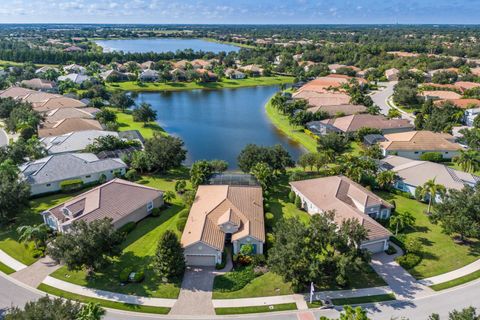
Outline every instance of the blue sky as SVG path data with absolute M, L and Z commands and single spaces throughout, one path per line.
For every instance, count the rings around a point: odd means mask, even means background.
M 480 24 L 480 0 L 284 0 L 202 0 L 198 1 L 188 0 L 39 0 L 0 0 L 0 22 L 5 23 L 156 23 L 225 23 L 229 24 L 260 23 L 268 24 L 303 23 L 323 24 L 374 23 L 416 23 L 449 24 Z

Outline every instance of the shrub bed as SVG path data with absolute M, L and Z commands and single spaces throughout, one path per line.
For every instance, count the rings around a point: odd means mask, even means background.
M 215 290 L 222 292 L 230 292 L 239 290 L 243 288 L 254 279 L 256 278 L 256 273 L 255 275 L 253 266 L 248 266 L 244 267 L 240 267 L 236 270 L 225 274 L 220 276 L 215 277 L 214 282 L 214 286 Z

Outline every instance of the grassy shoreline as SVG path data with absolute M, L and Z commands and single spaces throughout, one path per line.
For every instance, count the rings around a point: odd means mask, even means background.
M 208 82 L 204 83 L 190 82 L 177 82 L 155 83 L 144 83 L 139 85 L 134 81 L 130 81 L 115 83 L 107 83 L 106 86 L 108 90 L 113 91 L 119 90 L 124 91 L 147 92 L 174 91 L 197 90 L 205 90 L 230 89 L 248 87 L 263 86 L 278 85 L 292 83 L 294 78 L 287 76 L 274 76 L 272 77 L 258 77 L 235 80 L 231 79 L 224 79 L 219 82 Z
M 317 152 L 317 141 L 313 138 L 309 136 L 305 133 L 301 127 L 293 127 L 289 122 L 286 116 L 279 113 L 273 106 L 270 99 L 265 106 L 265 110 L 268 117 L 274 126 L 292 140 L 300 144 L 307 150 L 310 152 Z
M 200 38 L 200 39 L 205 41 L 217 43 L 222 44 L 230 45 L 242 48 L 250 49 L 254 49 L 256 47 L 252 45 L 238 43 L 234 42 L 223 41 L 212 38 Z

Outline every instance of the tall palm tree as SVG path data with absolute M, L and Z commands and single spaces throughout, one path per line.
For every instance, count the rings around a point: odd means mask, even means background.
M 18 227 L 16 231 L 19 235 L 19 242 L 27 243 L 31 241 L 34 242 L 35 248 L 38 249 L 44 246 L 46 241 L 48 237 L 48 234 L 50 230 L 48 226 L 44 224 L 38 225 L 32 225 L 34 226 L 26 225 Z
M 397 235 L 399 230 L 399 229 L 403 229 L 408 226 L 411 227 L 415 222 L 415 217 L 409 212 L 396 212 L 395 214 L 390 217 L 390 221 L 389 222 L 391 227 L 395 226 L 395 235 Z
M 461 150 L 459 155 L 454 158 L 454 163 L 460 166 L 462 170 L 466 171 L 467 172 L 474 172 L 478 170 L 480 170 L 480 154 L 478 151 L 470 149 L 471 150 Z
M 427 213 L 430 214 L 431 210 L 431 205 L 435 202 L 437 195 L 442 195 L 446 193 L 446 189 L 443 185 L 439 184 L 436 183 L 436 177 L 425 182 L 420 188 L 419 194 L 422 199 L 424 199 L 428 198 L 428 206 Z
M 381 171 L 376 177 L 376 181 L 378 185 L 381 189 L 388 189 L 392 186 L 395 181 L 397 176 L 395 172 L 390 170 L 385 170 L 387 171 Z

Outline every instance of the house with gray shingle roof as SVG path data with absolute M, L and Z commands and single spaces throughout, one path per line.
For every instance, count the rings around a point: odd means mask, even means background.
M 84 150 L 88 145 L 93 143 L 98 138 L 104 136 L 113 136 L 119 138 L 118 132 L 111 131 L 93 130 L 82 131 L 72 132 L 57 136 L 52 136 L 41 138 L 40 141 L 44 146 L 49 154 L 55 154 L 66 153 L 79 152 Z
M 157 189 L 138 184 L 120 179 L 114 179 L 77 196 L 63 203 L 44 211 L 42 214 L 45 224 L 60 232 L 68 232 L 73 222 L 82 220 L 88 223 L 98 219 L 110 218 L 115 229 L 117 229 L 130 222 L 137 222 L 144 218 L 151 213 L 154 208 L 160 208 L 163 204 L 163 192 Z
M 85 184 L 94 183 L 104 178 L 107 181 L 113 179 L 116 174 L 124 174 L 126 170 L 127 166 L 121 159 L 99 159 L 96 155 L 89 153 L 68 153 L 64 154 L 52 155 L 43 158 L 25 163 L 19 167 L 21 177 L 31 185 L 31 196 L 35 195 L 60 191 L 62 182 L 68 180 L 74 180 L 79 179 Z

